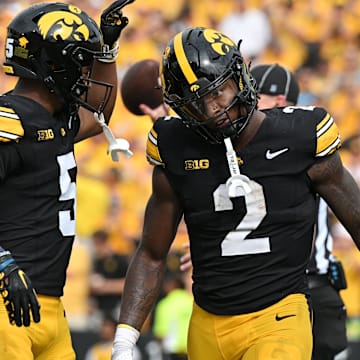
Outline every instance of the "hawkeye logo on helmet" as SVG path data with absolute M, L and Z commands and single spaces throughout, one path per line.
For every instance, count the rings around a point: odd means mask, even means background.
M 235 43 L 229 38 L 225 35 L 218 31 L 211 29 L 206 29 L 204 32 L 204 37 L 209 44 L 210 44 L 212 48 L 217 54 L 222 55 L 226 55 L 235 45 Z
M 193 84 L 192 86 L 191 84 L 190 90 L 191 92 L 195 92 L 199 90 L 200 86 L 197 84 Z
M 90 33 L 88 27 L 84 24 L 82 20 L 77 14 L 81 14 L 81 10 L 75 6 L 69 5 L 69 11 L 55 11 L 47 13 L 42 16 L 38 22 L 39 30 L 44 39 L 52 38 L 56 41 L 59 37 L 63 40 L 72 38 L 76 41 L 84 41 L 88 40 Z
M 198 83 L 199 79 L 198 79 L 189 62 L 186 52 L 184 48 L 186 41 L 183 37 L 184 32 L 180 32 L 174 37 L 173 44 L 175 56 L 182 72 L 186 79 L 190 87 L 190 92 L 197 92 L 201 88 L 201 84 Z M 220 32 L 212 29 L 205 29 L 203 33 L 204 38 L 211 47 L 213 51 L 219 55 L 224 56 L 230 52 L 232 48 L 236 47 L 233 41 L 229 38 Z M 164 53 L 164 59 L 167 59 L 169 55 L 169 51 L 167 48 Z

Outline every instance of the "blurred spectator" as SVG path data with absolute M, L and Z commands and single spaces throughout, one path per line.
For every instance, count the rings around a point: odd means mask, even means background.
M 122 255 L 116 254 L 109 243 L 109 235 L 107 231 L 103 230 L 98 230 L 92 235 L 93 253 L 93 265 L 90 277 L 90 294 L 95 302 L 96 309 L 102 314 L 108 313 L 117 318 L 119 309 L 120 307 L 121 295 L 123 291 L 124 281 L 128 265 L 128 258 Z
M 114 251 L 123 255 L 127 255 L 132 254 L 135 248 L 135 243 L 130 232 L 130 221 L 124 221 L 125 216 L 124 211 L 124 198 L 123 193 L 125 193 L 123 175 L 122 171 L 118 167 L 110 166 L 103 175 L 102 180 L 107 187 L 109 199 L 109 204 L 106 215 L 103 220 L 102 224 L 102 228 L 106 229 L 109 234 L 109 241 L 111 246 Z M 132 196 L 132 201 L 134 204 L 134 196 Z
M 297 71 L 296 76 L 298 81 L 301 88 L 301 92 L 299 94 L 297 105 L 302 106 L 317 105 L 319 99 L 317 94 L 313 91 L 314 85 L 314 70 L 308 67 L 303 67 Z
M 155 308 L 153 327 L 154 336 L 160 340 L 163 350 L 165 356 L 164 360 L 187 360 L 187 335 L 190 318 L 192 310 L 193 298 L 191 294 L 185 289 L 185 285 L 182 278 L 184 275 L 178 272 L 169 271 L 165 276 L 163 287 L 164 296 L 157 304 Z
M 110 315 L 106 314 L 102 320 L 99 332 L 99 340 L 93 345 L 89 348 L 85 356 L 85 360 L 109 360 L 111 357 L 112 343 L 117 326 L 117 322 L 115 318 Z M 135 347 L 134 354 L 134 360 L 142 360 L 141 355 L 137 347 Z
M 222 21 L 218 25 L 218 29 L 235 41 L 237 42 L 241 39 L 241 51 L 244 57 L 248 59 L 257 59 L 269 44 L 272 38 L 272 33 L 271 24 L 265 12 L 258 8 L 249 8 L 246 0 L 234 0 L 234 9 L 231 13 L 224 17 Z
M 108 144 L 105 140 L 103 134 L 101 134 L 75 145 L 75 151 L 77 158 L 78 170 L 77 203 L 76 208 L 77 217 L 76 232 L 79 237 L 84 238 L 89 238 L 97 229 L 101 227 L 109 209 L 110 205 L 110 197 L 108 188 L 103 180 L 103 176 L 109 167 L 113 164 L 106 154 Z
M 84 243 L 79 237 L 75 237 L 72 252 L 67 270 L 67 278 L 64 290 L 64 294 L 62 299 L 66 312 L 69 325 L 71 331 L 84 331 L 88 330 L 90 309 L 89 304 L 89 277 L 91 269 L 91 264 L 92 260 L 88 244 Z

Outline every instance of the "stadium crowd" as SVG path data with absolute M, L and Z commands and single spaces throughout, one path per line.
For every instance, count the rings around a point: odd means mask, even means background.
M 119 56 L 117 62 L 119 82 L 129 66 L 135 62 L 148 58 L 160 60 L 164 45 L 175 33 L 189 26 L 205 26 L 222 30 L 238 41 L 242 39 L 241 50 L 251 64 L 278 63 L 286 67 L 296 74 L 300 84 L 299 105 L 322 105 L 333 114 L 340 129 L 343 145 L 341 152 L 345 163 L 360 185 L 360 65 L 360 2 L 354 0 L 171 0 L 171 7 L 166 0 L 137 0 L 124 10 L 130 21 L 122 36 Z M 64 300 L 71 329 L 76 333 L 88 332 L 100 328 L 101 318 L 94 296 L 94 281 L 105 281 L 101 276 L 94 277 L 95 249 L 95 238 L 101 231 L 107 233 L 110 250 L 109 261 L 103 264 L 104 273 L 111 273 L 111 266 L 116 266 L 117 255 L 127 259 L 132 255 L 140 234 L 145 203 L 150 193 L 152 167 L 148 165 L 145 156 L 147 134 L 152 124 L 149 116 L 135 116 L 126 109 L 119 96 L 111 121 L 111 127 L 116 136 L 128 139 L 134 155 L 130 160 L 122 156 L 117 164 L 106 153 L 108 144 L 102 134 L 76 145 L 78 169 L 77 236 L 69 268 Z M 335 253 L 343 262 L 348 282 L 348 288 L 342 292 L 348 315 L 348 337 L 351 342 L 360 342 L 360 254 L 344 229 L 333 219 L 332 225 Z M 0 47 L 4 48 L 6 25 L 19 11 L 39 1 L 29 0 L 1 0 L 0 27 Z M 94 18 L 98 20 L 100 11 L 112 2 L 108 0 L 95 0 L 85 1 L 74 0 L 67 2 L 78 5 Z M 174 246 L 174 258 L 170 259 L 170 267 L 175 268 L 187 237 L 185 232 L 178 234 Z M 10 82 L 17 80 L 0 73 L 0 91 L 4 92 L 11 87 Z M 258 48 L 251 48 L 246 40 L 255 35 Z M 115 294 L 121 294 L 121 282 L 112 288 Z M 245 33 L 239 33 L 239 28 L 245 29 Z M 5 60 L 1 51 L 1 64 Z M 122 275 L 113 276 L 118 279 L 122 280 Z M 243 28 L 234 24 L 246 24 Z

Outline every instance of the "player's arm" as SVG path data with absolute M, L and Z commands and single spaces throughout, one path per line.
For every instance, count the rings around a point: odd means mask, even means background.
M 360 191 L 358 186 L 351 174 L 343 165 L 339 154 L 337 152 L 318 161 L 307 171 L 312 181 L 315 190 L 323 197 L 338 219 L 347 230 L 360 250 Z
M 132 350 L 140 334 L 140 331 L 148 315 L 152 309 L 159 294 L 162 284 L 164 272 L 166 268 L 166 260 L 169 249 L 174 238 L 179 221 L 181 219 L 182 211 L 175 193 L 170 184 L 162 168 L 156 165 L 153 172 L 152 189 L 152 193 L 145 210 L 144 224 L 142 238 L 139 246 L 131 262 L 127 273 L 124 290 L 121 301 L 121 306 L 119 323 L 114 342 L 112 360 L 118 360 L 127 353 L 130 360 Z
M 103 112 L 106 124 L 108 123 L 112 114 L 118 91 L 118 87 L 116 65 L 116 60 L 119 49 L 118 41 L 122 31 L 128 25 L 128 18 L 123 16 L 121 8 L 135 0 L 119 0 L 114 2 L 102 12 L 100 24 L 100 28 L 103 35 L 105 47 L 108 49 L 109 59 L 100 61 L 96 60 L 92 69 L 92 79 L 107 83 L 113 85 L 111 92 Z M 98 134 L 102 131 L 101 126 L 95 121 L 92 113 L 84 108 L 80 108 L 79 114 L 80 116 L 80 128 L 75 141 L 80 141 L 91 136 Z M 88 92 L 87 99 L 88 103 L 98 108 L 104 98 L 105 87 L 92 84 Z

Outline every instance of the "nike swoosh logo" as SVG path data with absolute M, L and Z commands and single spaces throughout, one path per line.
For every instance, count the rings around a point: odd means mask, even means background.
M 293 314 L 287 315 L 281 316 L 280 317 L 277 313 L 275 319 L 276 321 L 280 321 L 287 318 L 291 317 L 295 317 L 297 315 Z
M 273 159 L 282 154 L 288 151 L 290 149 L 288 148 L 284 148 L 282 149 L 274 152 L 270 152 L 272 151 L 268 149 L 265 155 L 266 159 L 270 159 L 269 160 Z

